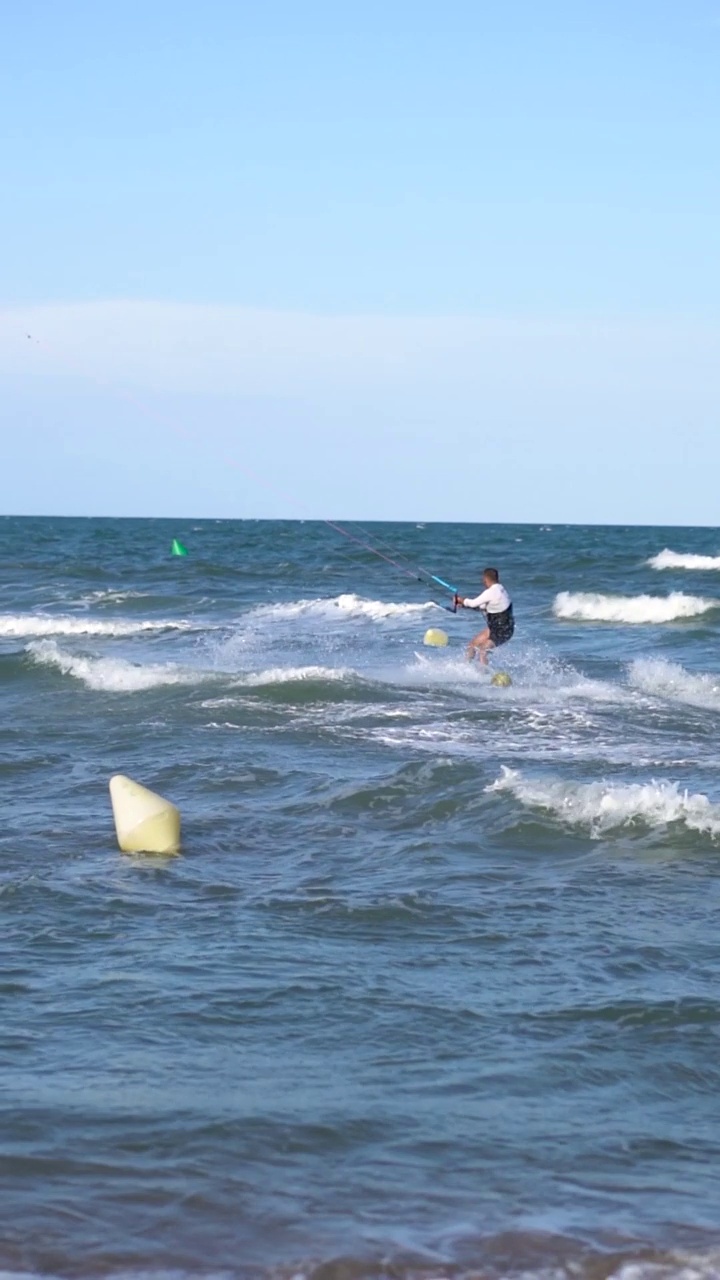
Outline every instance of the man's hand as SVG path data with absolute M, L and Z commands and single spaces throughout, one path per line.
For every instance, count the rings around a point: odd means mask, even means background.
M 454 602 L 456 606 L 464 606 L 465 600 L 463 596 L 456 594 L 454 598 Z

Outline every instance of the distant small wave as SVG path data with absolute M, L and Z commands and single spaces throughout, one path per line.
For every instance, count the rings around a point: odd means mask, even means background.
M 629 682 L 645 693 L 679 702 L 691 706 L 720 710 L 720 675 L 689 673 L 682 665 L 657 658 L 634 660 L 629 669 Z
M 177 620 L 140 620 L 134 621 L 126 619 L 101 620 L 82 617 L 36 614 L 0 615 L 0 637 L 83 636 L 93 636 L 124 637 L 143 633 L 173 630 L 184 631 L 197 629 L 192 622 Z
M 674 592 L 663 598 L 649 595 L 621 596 L 579 592 L 561 592 L 554 598 L 553 613 L 559 619 L 568 620 L 610 622 L 633 624 L 660 624 L 698 616 L 718 607 L 720 601 Z
M 194 673 L 171 664 L 156 664 L 138 665 L 119 658 L 95 658 L 72 654 L 64 650 L 53 640 L 40 640 L 29 643 L 27 650 L 32 659 L 39 664 L 56 668 L 63 674 L 72 676 L 94 691 L 113 692 L 137 692 L 161 686 L 193 683 L 202 678 L 202 673 Z
M 692 553 L 678 553 L 666 548 L 647 561 L 648 566 L 658 570 L 673 569 L 702 570 L 720 570 L 720 556 L 715 556 Z
M 391 618 L 416 617 L 442 607 L 431 601 L 420 603 L 397 603 L 366 599 L 351 592 L 332 598 L 309 599 L 256 606 L 251 612 L 252 617 L 294 618 L 306 616 L 337 620 L 338 615 L 348 618 L 365 618 L 372 621 L 380 621 Z
M 133 599 L 141 599 L 148 598 L 148 593 L 136 590 L 118 590 L 109 589 L 105 590 L 98 590 L 91 592 L 82 598 L 83 602 L 91 604 L 100 602 L 115 603 L 120 603 L 126 600 Z
M 633 824 L 641 824 L 653 828 L 681 822 L 690 830 L 702 832 L 715 836 L 720 834 L 720 805 L 713 805 L 704 794 L 692 794 L 682 790 L 677 783 L 661 781 L 642 784 L 576 783 L 543 779 L 526 779 L 520 771 L 503 767 L 501 776 L 487 788 L 487 792 L 508 792 L 526 806 L 549 811 L 567 825 L 588 826 L 592 835 L 598 837 L 608 831 Z

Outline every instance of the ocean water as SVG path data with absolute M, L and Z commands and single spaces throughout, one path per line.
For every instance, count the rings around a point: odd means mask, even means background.
M 720 1269 L 720 531 L 693 529 L 436 525 L 372 526 L 373 536 L 472 593 L 484 563 L 498 563 L 516 604 L 517 637 L 492 660 L 514 683 L 503 690 L 462 654 L 478 615 L 444 612 L 446 598 L 321 523 L 3 519 L 0 533 L 0 1270 L 47 1276 L 395 1277 L 718 1277 Z M 127 773 L 176 801 L 183 815 L 183 854 L 175 859 L 121 856 L 114 839 L 107 785 L 113 772 Z M 448 630 L 447 650 L 422 647 L 427 626 Z M 173 536 L 188 545 L 187 559 L 169 556 Z

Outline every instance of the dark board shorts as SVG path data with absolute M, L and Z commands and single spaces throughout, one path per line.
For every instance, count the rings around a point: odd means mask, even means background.
M 487 613 L 487 622 L 491 640 L 495 646 L 499 646 L 510 640 L 514 633 L 514 621 L 512 604 L 508 609 L 500 613 Z

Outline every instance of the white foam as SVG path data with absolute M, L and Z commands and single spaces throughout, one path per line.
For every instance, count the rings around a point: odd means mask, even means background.
M 353 593 L 346 593 L 333 598 L 306 599 L 256 607 L 250 612 L 252 617 L 270 617 L 291 619 L 305 616 L 333 620 L 340 618 L 355 619 L 364 618 L 375 622 L 393 618 L 414 618 L 442 607 L 431 601 L 420 603 L 397 603 L 366 599 Z
M 656 658 L 634 660 L 629 669 L 629 681 L 635 687 L 652 696 L 668 699 L 692 706 L 720 710 L 720 674 L 696 674 L 689 672 L 679 664 Z
M 294 682 L 313 681 L 340 681 L 359 678 L 356 672 L 349 669 L 318 666 L 303 666 L 283 668 L 277 667 L 243 675 L 238 682 L 247 687 L 253 687 Z
M 543 779 L 528 780 L 518 771 L 503 767 L 501 776 L 487 788 L 487 792 L 508 792 L 526 806 L 549 811 L 567 825 L 588 826 L 593 836 L 599 836 L 612 829 L 637 823 L 652 827 L 660 827 L 682 822 L 688 829 L 715 835 L 720 835 L 720 805 L 713 805 L 705 795 L 687 793 L 675 782 L 654 781 L 644 784 L 614 784 L 599 782 L 585 784 Z
M 26 651 L 36 663 L 56 668 L 64 674 L 79 680 L 94 691 L 115 692 L 136 692 L 169 685 L 188 685 L 221 678 L 230 679 L 234 686 L 257 687 L 304 681 L 340 681 L 359 678 L 356 673 L 348 669 L 319 666 L 277 667 L 246 673 L 230 673 L 221 671 L 183 668 L 171 663 L 159 664 L 136 664 L 120 658 L 96 657 L 73 654 L 61 648 L 54 639 L 30 641 Z
M 720 570 L 720 556 L 715 556 L 692 553 L 678 553 L 666 548 L 647 561 L 648 566 L 658 570 L 673 569 L 702 570 Z
M 656 1251 L 646 1260 L 635 1258 L 623 1262 L 608 1276 L 608 1280 L 717 1280 L 720 1275 L 720 1253 L 716 1249 L 702 1253 L 682 1251 L 673 1251 L 663 1255 Z M 586 1271 L 587 1276 L 593 1275 L 594 1268 Z
M 53 667 L 85 684 L 88 689 L 106 692 L 136 692 L 167 685 L 188 684 L 194 683 L 206 673 L 188 671 L 171 664 L 154 664 L 138 665 L 119 658 L 95 658 L 72 654 L 60 648 L 55 640 L 39 640 L 30 642 L 26 650 L 37 663 Z
M 464 692 L 478 691 L 503 704 L 516 701 L 555 704 L 567 700 L 575 700 L 604 703 L 627 701 L 627 692 L 614 683 L 588 678 L 569 665 L 548 658 L 531 646 L 526 646 L 503 660 L 505 651 L 497 655 L 493 665 L 484 666 L 477 662 L 468 662 L 463 652 L 449 652 L 445 649 L 415 654 L 414 661 L 397 674 L 396 682 L 404 686 L 444 686 Z M 500 692 L 491 683 L 493 673 L 508 668 L 513 684 Z
M 522 1271 L 516 1268 L 511 1271 L 523 1280 L 565 1280 L 569 1274 L 579 1280 L 588 1280 L 595 1275 L 606 1275 L 608 1280 L 717 1280 L 720 1275 L 720 1251 L 711 1249 L 703 1253 L 683 1251 L 660 1252 L 658 1248 L 648 1249 L 644 1258 L 636 1250 L 623 1257 L 619 1256 L 613 1269 L 607 1270 L 607 1254 L 578 1254 L 577 1250 L 570 1249 L 567 1258 L 557 1263 L 524 1265 Z M 462 1271 L 437 1262 L 425 1268 L 393 1266 L 391 1271 L 403 1280 L 411 1280 L 414 1275 L 423 1275 L 435 1280 L 449 1280 L 454 1276 L 475 1276 L 483 1270 L 479 1264 Z M 197 1280 L 197 1271 L 176 1268 L 140 1266 L 116 1272 L 121 1280 Z M 260 1273 L 281 1280 L 310 1280 L 311 1275 L 339 1271 L 337 1266 L 325 1267 L 322 1259 L 316 1262 L 276 1267 Z M 0 1273 L 0 1280 L 59 1280 L 57 1273 L 41 1271 L 32 1272 L 2 1269 Z M 423 902 L 417 894 L 414 899 L 391 897 L 387 904 L 412 913 L 417 911 L 416 902 Z M 333 901 L 329 895 L 317 890 L 307 901 L 326 908 Z M 230 1270 L 204 1270 L 207 1280 L 226 1280 Z M 401 1251 L 410 1237 L 402 1232 L 399 1236 Z M 368 1273 L 368 1267 L 362 1264 L 352 1270 L 358 1274 Z M 528 1253 L 520 1241 L 519 1258 Z M 463 1226 L 460 1238 L 468 1233 Z M 220 727 L 239 728 L 235 724 Z M 352 1268 L 346 1266 L 342 1270 L 349 1272 Z M 410 1248 L 415 1242 L 410 1238 Z
M 83 617 L 36 614 L 0 614 L 0 637 L 85 636 L 125 637 L 150 632 L 174 630 L 184 631 L 196 629 L 192 622 L 177 620 L 144 620 L 112 619 L 102 620 Z
M 598 593 L 570 592 L 561 592 L 554 599 L 553 612 L 557 618 L 567 620 L 613 622 L 633 624 L 659 624 L 700 615 L 720 606 L 720 601 L 674 592 L 664 597 L 646 595 L 632 596 L 606 595 Z

